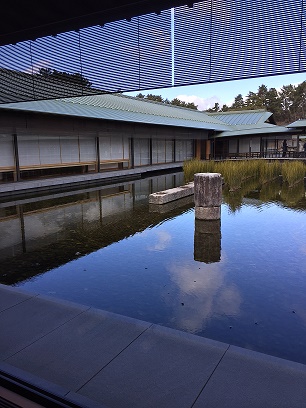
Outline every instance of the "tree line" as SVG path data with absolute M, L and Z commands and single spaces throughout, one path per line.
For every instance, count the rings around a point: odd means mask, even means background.
M 239 93 L 235 98 L 233 104 L 229 106 L 225 104 L 221 107 L 218 103 L 215 103 L 214 107 L 207 110 L 207 112 L 224 112 L 238 110 L 249 110 L 264 109 L 273 113 L 276 123 L 280 125 L 291 123 L 299 119 L 306 119 L 306 81 L 305 81 L 297 85 L 284 85 L 279 91 L 275 88 L 268 88 L 265 84 L 259 86 L 257 92 L 249 91 L 245 98 Z M 140 98 L 193 109 L 199 109 L 194 103 L 187 103 L 176 98 L 170 101 L 168 99 L 164 99 L 159 95 L 147 94 L 146 96 L 140 93 L 136 97 Z
M 161 95 L 156 95 L 150 94 L 144 95 L 140 93 L 136 95 L 137 98 L 159 102 L 176 106 L 178 106 L 186 108 L 193 109 L 197 110 L 199 108 L 192 102 L 188 103 L 180 100 L 181 99 L 175 98 L 171 100 L 162 98 Z
M 231 106 L 223 105 L 222 108 L 217 104 L 212 108 L 207 111 L 212 112 L 216 112 L 220 111 L 224 112 L 232 110 L 266 109 L 268 111 L 273 113 L 276 123 L 280 125 L 287 124 L 299 119 L 303 119 L 306 118 L 306 81 L 305 81 L 297 85 L 284 85 L 279 91 L 275 88 L 269 88 L 265 85 L 260 85 L 257 92 L 249 91 L 245 98 L 240 94 L 236 96 L 232 105 Z

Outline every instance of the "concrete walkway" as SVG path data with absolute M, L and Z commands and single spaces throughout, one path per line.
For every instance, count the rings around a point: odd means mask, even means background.
M 75 402 L 82 407 L 135 408 L 203 408 L 221 408 L 284 407 L 293 408 L 306 407 L 306 366 L 171 329 L 84 306 L 30 293 L 0 285 L 0 370 L 24 379 L 33 384 Z
M 98 173 L 88 173 L 76 175 L 70 175 L 59 177 L 54 177 L 20 181 L 0 184 L 0 197 L 12 196 L 20 194 L 25 194 L 46 191 L 53 191 L 59 189 L 65 189 L 91 185 L 102 183 L 117 183 L 122 182 L 125 180 L 131 180 L 139 178 L 143 175 L 150 172 L 167 171 L 175 170 L 176 169 L 181 170 L 184 162 L 177 162 L 175 163 L 171 163 L 137 167 L 132 169 L 109 171 Z

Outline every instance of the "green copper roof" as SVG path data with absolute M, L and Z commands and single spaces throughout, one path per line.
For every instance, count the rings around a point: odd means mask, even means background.
M 229 126 L 217 119 L 197 110 L 183 108 L 156 102 L 146 101 L 136 98 L 120 95 L 122 94 L 106 94 L 99 95 L 69 98 L 61 99 L 1 104 L 0 109 L 7 109 L 37 112 L 60 115 L 64 115 L 99 119 L 140 123 L 201 129 L 221 131 L 229 129 Z
M 0 104 L 0 109 L 6 109 L 18 111 L 25 111 L 45 113 L 55 115 L 61 115 L 97 119 L 117 121 L 189 128 L 205 130 L 213 130 L 215 133 L 213 137 L 226 137 L 271 134 L 290 132 L 288 128 L 275 125 L 266 122 L 272 114 L 263 110 L 219 112 L 213 113 L 208 113 L 157 102 L 149 101 L 120 94 L 105 94 L 101 95 L 96 95 L 47 100 Z
M 290 131 L 286 127 L 274 125 L 266 122 L 272 115 L 272 113 L 265 110 L 244 110 L 240 111 L 235 111 L 208 113 L 215 118 L 220 120 L 229 125 L 229 129 L 218 134 L 214 136 L 218 138 L 227 137 L 239 137 L 257 135 L 267 135 L 271 134 L 275 135 L 278 133 L 283 134 Z
M 306 119 L 301 119 L 299 120 L 298 120 L 286 126 L 289 128 L 306 128 Z
M 255 125 L 261 123 L 263 123 L 272 116 L 272 113 L 265 110 L 243 110 L 241 111 L 233 111 L 223 112 L 209 113 L 207 114 L 221 121 L 230 125 Z
M 253 135 L 275 134 L 279 133 L 283 134 L 287 132 L 287 133 L 291 132 L 286 127 L 274 125 L 266 123 L 264 123 L 257 125 L 248 125 L 232 126 L 232 130 L 224 131 L 214 136 L 218 138 L 223 137 L 235 137 Z

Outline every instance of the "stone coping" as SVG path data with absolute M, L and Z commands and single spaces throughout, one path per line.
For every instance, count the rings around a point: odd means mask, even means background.
M 2 369 L 15 374 L 68 399 L 78 400 L 82 407 L 136 408 L 153 407 L 159 408 L 270 407 L 305 407 L 306 395 L 306 365 L 293 362 L 150 323 L 81 305 L 0 285 L 0 324 L 2 328 L 0 339 L 0 361 Z

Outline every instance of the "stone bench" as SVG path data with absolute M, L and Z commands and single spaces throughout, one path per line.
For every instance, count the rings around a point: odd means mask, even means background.
M 163 204 L 183 198 L 191 195 L 194 194 L 194 184 L 195 183 L 191 182 L 187 184 L 179 187 L 178 187 L 150 194 L 149 197 L 149 203 L 152 204 Z

